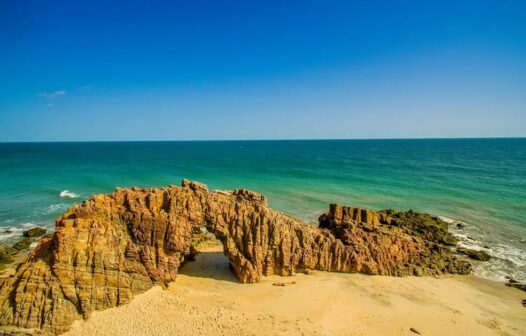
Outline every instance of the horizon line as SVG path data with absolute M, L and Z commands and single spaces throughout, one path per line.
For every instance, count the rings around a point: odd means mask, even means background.
M 19 144 L 42 143 L 114 143 L 137 142 L 241 142 L 288 141 L 349 141 L 386 140 L 462 140 L 507 139 L 525 139 L 526 136 L 490 136 L 488 137 L 404 137 L 382 138 L 295 138 L 267 139 L 264 138 L 260 139 L 179 139 L 147 140 L 48 140 L 26 141 L 0 141 L 0 144 Z

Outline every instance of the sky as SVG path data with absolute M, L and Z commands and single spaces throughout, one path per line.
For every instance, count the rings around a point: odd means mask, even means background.
M 474 137 L 505 137 L 526 136 L 526 1 L 520 1 L 263 1 L 80 1 L 0 0 L 0 142 L 21 141 L 86 141 L 383 138 Z

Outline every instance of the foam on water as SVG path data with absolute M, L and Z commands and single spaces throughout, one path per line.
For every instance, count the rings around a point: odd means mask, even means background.
M 16 225 L 18 226 L 1 227 L 0 230 L 0 241 L 8 241 L 18 237 L 21 237 L 23 232 L 24 231 L 30 228 L 36 227 L 39 226 L 43 226 L 41 225 L 35 224 L 31 222 L 25 222 L 27 223 L 23 223 Z
M 74 193 L 68 190 L 64 190 L 58 195 L 62 198 L 77 198 L 80 196 Z
M 70 205 L 62 203 L 58 203 L 56 204 L 52 204 L 42 209 L 41 213 L 46 215 L 55 214 L 60 214 L 67 210 L 69 206 Z
M 526 281 L 526 254 L 523 249 L 504 243 L 500 240 L 493 239 L 482 230 L 476 226 L 446 217 L 440 216 L 439 218 L 450 225 L 450 231 L 456 236 L 459 241 L 458 245 L 461 247 L 487 252 L 492 258 L 488 261 L 480 261 L 470 260 L 474 267 L 474 272 L 477 276 L 497 281 L 506 281 L 507 278 L 512 278 L 519 281 Z M 462 224 L 459 228 L 456 224 Z
M 6 241 L 18 236 L 20 236 L 25 229 L 26 228 L 21 227 L 17 227 L 11 226 L 13 227 L 5 227 L 0 229 L 0 242 Z
M 449 224 L 452 224 L 456 222 L 459 223 L 453 219 L 446 217 L 442 216 L 438 216 L 439 219 Z
M 16 226 L 0 226 L 0 243 L 2 244 L 9 245 L 23 238 L 23 232 L 28 229 L 36 227 L 40 227 L 45 228 L 50 232 L 54 232 L 54 223 L 50 222 L 40 222 L 36 223 L 32 222 L 26 222 L 24 223 L 16 224 Z M 7 222 L 9 221 L 5 221 L 4 224 Z

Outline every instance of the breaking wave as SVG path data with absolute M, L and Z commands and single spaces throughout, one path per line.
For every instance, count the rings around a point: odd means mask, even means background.
M 0 227 L 0 242 L 9 241 L 20 236 L 22 236 L 23 231 L 27 230 L 27 229 L 39 226 L 43 226 L 41 225 L 35 224 L 31 222 L 30 222 L 19 224 L 16 226 L 4 227 Z
M 59 194 L 61 198 L 76 198 L 80 196 L 68 190 L 64 190 Z
M 505 281 L 509 277 L 521 281 L 526 281 L 526 255 L 523 248 L 502 241 L 477 227 L 460 221 L 445 217 L 438 217 L 450 225 L 449 229 L 459 241 L 458 246 L 486 252 L 490 254 L 491 258 L 489 261 L 482 262 L 470 260 L 473 265 L 475 275 L 488 279 L 499 281 Z M 520 238 L 516 241 L 520 242 Z M 509 240 L 510 243 L 514 240 Z
M 42 209 L 41 212 L 41 213 L 45 215 L 52 214 L 56 214 L 61 213 L 68 209 L 69 205 L 60 203 L 56 204 L 52 204 L 47 207 Z

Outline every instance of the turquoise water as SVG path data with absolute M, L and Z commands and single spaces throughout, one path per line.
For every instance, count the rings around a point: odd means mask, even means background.
M 56 217 L 70 206 L 87 198 L 92 194 L 112 192 L 116 186 L 161 186 L 180 183 L 183 177 L 204 182 L 212 189 L 250 188 L 268 196 L 271 206 L 311 223 L 334 202 L 378 209 L 382 208 L 409 209 L 436 214 L 452 221 L 462 221 L 468 225 L 464 230 L 453 229 L 464 245 L 480 248 L 487 246 L 494 257 L 491 262 L 476 265 L 477 275 L 500 280 L 506 275 L 526 280 L 526 139 L 467 139 L 280 141 L 164 142 L 62 143 L 40 143 L 0 144 L 0 244 L 17 240 L 23 227 L 39 225 L 51 228 Z

